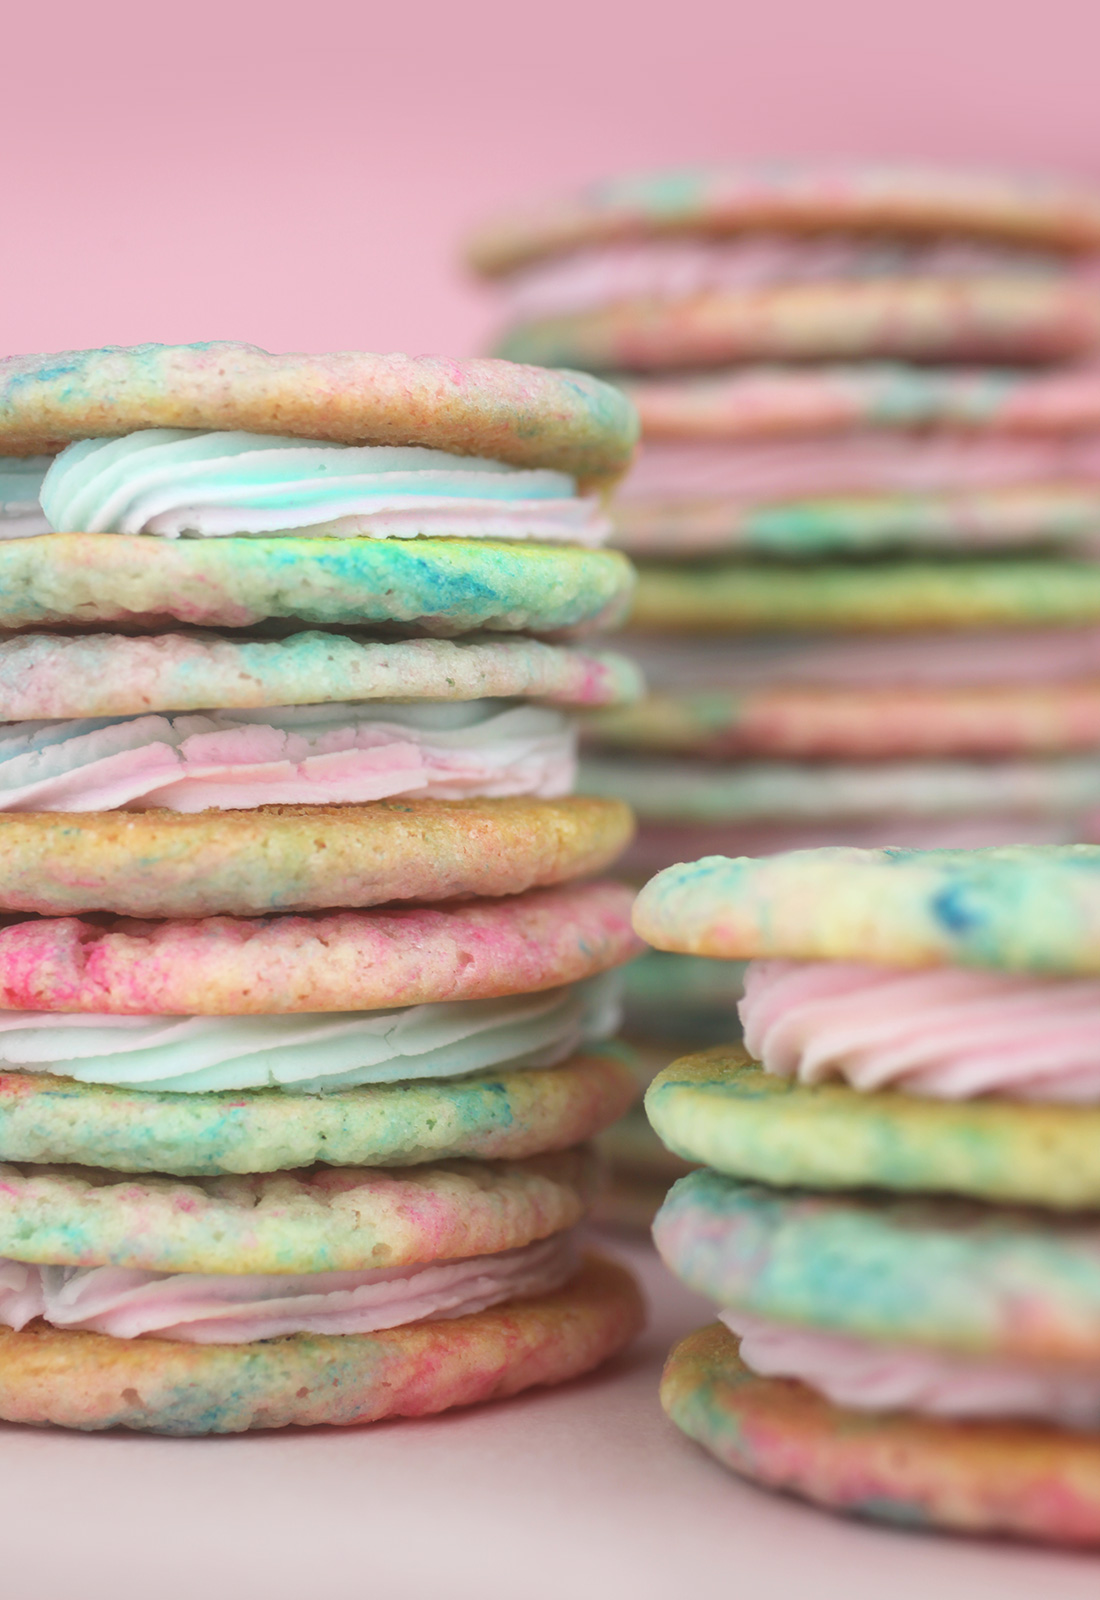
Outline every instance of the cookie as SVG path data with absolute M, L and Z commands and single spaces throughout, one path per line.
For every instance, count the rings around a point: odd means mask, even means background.
M 1100 566 L 1061 558 L 1007 558 L 987 561 L 960 559 L 949 562 L 889 560 L 864 564 L 702 563 L 695 565 L 647 564 L 640 569 L 631 612 L 633 626 L 671 633 L 849 632 L 876 634 L 935 629 L 1073 627 L 1100 620 Z
M 155 712 L 288 706 L 376 700 L 452 702 L 492 698 L 529 699 L 564 707 L 616 704 L 638 696 L 641 677 L 626 656 L 544 643 L 534 639 L 413 639 L 382 641 L 336 633 L 301 632 L 276 640 L 177 632 L 158 635 L 28 633 L 0 640 L 0 713 L 4 721 L 125 716 Z
M 894 1412 L 861 1412 L 835 1407 L 800 1382 L 759 1377 L 739 1360 L 737 1339 L 718 1324 L 696 1332 L 673 1348 L 661 1384 L 662 1405 L 675 1424 L 735 1471 L 766 1486 L 795 1494 L 828 1508 L 908 1527 L 937 1527 L 972 1533 L 1005 1534 L 1072 1545 L 1100 1545 L 1100 1462 L 1094 1437 L 1050 1426 L 1006 1421 L 959 1421 Z
M 669 1194 L 655 1226 L 655 1241 L 666 1264 L 686 1285 L 719 1304 L 780 1322 L 846 1335 L 1003 1360 L 1092 1365 L 1100 1358 L 1100 1275 L 1097 1219 L 1089 1212 L 1064 1215 L 933 1197 L 899 1198 L 883 1193 L 817 1194 L 741 1182 L 704 1170 L 682 1180 Z
M 804 960 L 863 961 L 916 967 L 947 963 L 1037 974 L 1094 975 L 1100 972 L 1100 848 L 1090 845 L 947 851 L 822 849 L 757 860 L 714 857 L 667 870 L 645 887 L 635 907 L 635 928 L 655 946 L 730 958 L 781 956 Z
M 253 810 L 183 814 L 160 810 L 139 813 L 0 813 L 0 839 L 5 865 L 0 890 L 0 908 L 48 915 L 103 911 L 135 916 L 199 917 L 370 906 L 387 902 L 511 895 L 603 870 L 618 856 L 633 832 L 630 813 L 622 802 L 571 796 L 558 800 L 514 799 L 435 801 L 404 798 L 358 806 L 271 806 Z
M 884 1090 L 865 1094 L 845 1084 L 823 1083 L 810 1086 L 765 1071 L 739 1046 L 721 1046 L 674 1062 L 654 1080 L 646 1096 L 646 1114 L 664 1144 L 684 1160 L 704 1164 L 730 1176 L 773 1185 L 835 1190 L 868 1187 L 907 1193 L 942 1193 L 1013 1204 L 1069 1210 L 1100 1207 L 1100 1106 L 1015 1100 L 999 1096 L 957 1100 Z
M 237 629 L 286 618 L 298 626 L 369 627 L 447 635 L 476 631 L 553 633 L 564 629 L 613 627 L 625 615 L 634 583 L 632 568 L 619 552 L 459 538 L 435 539 L 264 537 L 167 540 L 114 534 L 56 533 L 0 542 L 0 628 L 38 629 L 64 623 L 100 628 L 113 622 L 164 632 L 174 622 Z
M 577 981 L 626 961 L 642 948 L 630 926 L 631 891 L 624 885 L 598 881 L 459 905 L 243 919 L 82 922 L 73 918 L 20 921 L 0 929 L 0 1009 L 75 1013 L 151 1015 L 242 1015 L 364 1011 L 530 993 Z
M 356 445 L 419 445 L 456 454 L 563 471 L 585 483 L 612 480 L 627 464 L 636 436 L 635 414 L 617 391 L 581 373 L 550 373 L 490 360 L 342 352 L 325 355 L 275 355 L 246 344 L 224 341 L 187 345 L 148 344 L 4 358 L 0 366 L 0 451 L 13 457 L 50 453 L 77 439 L 123 435 L 152 427 L 284 435 Z
M 6 1420 L 90 1430 L 119 1427 L 180 1436 L 298 1425 L 354 1425 L 391 1416 L 418 1416 L 514 1394 L 533 1385 L 562 1382 L 591 1369 L 625 1346 L 643 1325 L 644 1309 L 639 1290 L 625 1269 L 591 1256 L 570 1283 L 556 1292 L 455 1319 L 423 1322 L 360 1336 L 297 1335 L 242 1345 L 195 1345 L 153 1338 L 127 1340 L 34 1324 L 18 1333 L 0 1329 L 0 1413 Z
M 0 1161 L 103 1167 L 116 1171 L 200 1177 L 292 1171 L 314 1165 L 400 1167 L 457 1158 L 513 1160 L 567 1148 L 600 1132 L 628 1109 L 639 1093 L 632 1069 L 613 1046 L 603 1046 L 557 1066 L 528 1070 L 486 1072 L 463 1078 L 376 1085 L 321 1094 L 296 1095 L 277 1090 L 187 1094 L 120 1089 L 22 1073 L 0 1073 Z

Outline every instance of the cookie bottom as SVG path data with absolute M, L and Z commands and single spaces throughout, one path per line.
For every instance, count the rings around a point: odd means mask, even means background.
M 1100 1545 L 1100 1445 L 1095 1435 L 1071 1433 L 1052 1426 L 1011 1421 L 965 1421 L 902 1413 L 874 1413 L 838 1408 L 797 1381 L 758 1377 L 739 1360 L 737 1339 L 720 1324 L 693 1333 L 673 1348 L 660 1386 L 663 1407 L 675 1424 L 733 1470 L 767 1487 L 788 1492 L 835 1511 L 900 1524 L 982 1534 L 1000 1534 L 1067 1545 Z

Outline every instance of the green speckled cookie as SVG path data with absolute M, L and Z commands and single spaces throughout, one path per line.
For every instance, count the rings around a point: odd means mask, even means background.
M 674 1153 L 732 1176 L 774 1185 L 836 1190 L 869 1187 L 906 1192 L 947 1193 L 995 1201 L 1068 1210 L 1100 1206 L 1100 1107 L 992 1099 L 946 1101 L 893 1092 L 862 1093 L 843 1085 L 806 1086 L 764 1072 L 739 1047 L 720 1047 L 676 1061 L 655 1079 L 646 1096 L 646 1112 L 659 1137 Z
M 885 560 L 866 564 L 736 563 L 685 565 L 644 565 L 640 571 L 631 614 L 633 625 L 662 633 L 844 631 L 878 633 L 912 630 L 1076 625 L 1100 620 L 1100 565 L 1065 560 L 1012 558 L 947 562 Z
M 975 851 L 827 848 L 792 852 L 764 859 L 711 857 L 665 870 L 646 886 L 635 905 L 634 925 L 643 938 L 659 948 L 741 959 L 772 956 L 801 959 L 869 961 L 900 966 L 961 965 L 1037 973 L 1100 974 L 1100 845 L 1002 847 Z
M 574 797 L 561 799 L 395 800 L 355 806 L 273 806 L 247 810 L 183 814 L 160 809 L 141 812 L 0 814 L 0 909 L 54 915 L 104 911 L 142 917 L 200 917 L 361 907 L 391 902 L 510 895 L 604 870 L 629 842 L 633 827 L 629 809 L 620 801 Z
M 53 1329 L 37 1321 L 18 1333 L 0 1329 L 0 1416 L 9 1421 L 93 1430 L 117 1427 L 180 1436 L 299 1425 L 354 1425 L 392 1416 L 423 1416 L 452 1407 L 506 1397 L 534 1385 L 562 1382 L 589 1370 L 625 1346 L 644 1324 L 644 1305 L 634 1279 L 620 1266 L 589 1256 L 578 1274 L 559 1291 L 459 1318 L 420 1322 L 367 1335 L 297 1335 L 238 1345 L 189 1344 L 156 1338 L 120 1339 L 89 1332 Z
M 557 706 L 613 705 L 635 698 L 641 687 L 640 673 L 625 657 L 551 645 L 532 639 L 410 639 L 384 642 L 332 633 L 306 632 L 271 641 L 178 632 L 149 636 L 102 633 L 78 635 L 30 633 L 0 640 L 0 720 L 125 716 L 153 712 L 305 705 L 339 701 L 458 701 L 488 698 L 530 698 Z
M 582 1218 L 596 1183 L 592 1151 L 583 1147 L 513 1162 L 456 1161 L 401 1170 L 321 1167 L 305 1171 L 188 1181 L 159 1176 L 139 1178 L 74 1167 L 0 1166 L 0 1256 L 71 1267 L 104 1265 L 174 1274 L 290 1274 L 361 1270 L 488 1254 L 515 1248 L 573 1226 Z
M 778 1191 L 702 1170 L 682 1179 L 669 1194 L 654 1227 L 655 1242 L 667 1266 L 691 1288 L 720 1305 L 800 1327 L 1001 1360 L 1096 1364 L 1100 1358 L 1100 1219 L 1088 1212 L 1068 1216 L 939 1198 L 898 1199 L 878 1194 L 815 1195 L 804 1191 Z
M 914 1528 L 937 1527 L 972 1533 L 1003 1534 L 1073 1545 L 1100 1545 L 1100 1456 L 1094 1435 L 1072 1433 L 1052 1426 L 996 1421 L 957 1421 L 898 1413 L 861 1412 L 837 1408 L 797 1381 L 756 1377 L 738 1358 L 738 1341 L 721 1325 L 701 1329 L 676 1346 L 668 1359 L 661 1385 L 661 1403 L 674 1423 L 734 1471 L 768 1487 L 783 1490 L 834 1510 Z
M 163 628 L 173 620 L 194 626 L 247 627 L 271 619 L 288 618 L 307 625 L 392 627 L 448 636 L 478 630 L 539 633 L 613 626 L 624 617 L 635 580 L 629 562 L 619 552 L 462 539 L 225 538 L 170 540 L 108 534 L 54 533 L 0 542 L 0 628 L 26 629 L 63 624 L 139 624 L 143 629 Z
M 484 1073 L 461 1079 L 367 1086 L 321 1095 L 297 1095 L 277 1090 L 184 1094 L 126 1090 L 22 1073 L 0 1074 L 0 1161 L 104 1167 L 115 1171 L 201 1177 L 290 1171 L 315 1165 L 397 1167 L 458 1158 L 513 1160 L 570 1147 L 601 1131 L 627 1110 L 639 1093 L 631 1067 L 610 1046 L 591 1050 L 557 1067 Z

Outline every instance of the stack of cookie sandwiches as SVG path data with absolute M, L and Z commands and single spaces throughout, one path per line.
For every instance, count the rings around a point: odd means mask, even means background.
M 572 1377 L 618 1350 L 640 1325 L 639 1293 L 623 1270 L 579 1252 L 575 1234 L 594 1190 L 590 1139 L 630 1104 L 635 1080 L 614 1047 L 613 969 L 636 953 L 628 891 L 596 877 L 629 841 L 631 818 L 621 801 L 572 798 L 575 711 L 626 702 L 639 687 L 628 662 L 561 638 L 616 620 L 630 599 L 630 563 L 603 549 L 605 491 L 629 458 L 636 422 L 621 393 L 589 377 L 492 362 L 366 355 L 274 356 L 236 343 L 76 352 L 0 362 L 0 449 L 5 459 L 0 581 L 0 1418 L 89 1429 L 117 1426 L 181 1434 L 422 1414 Z
M 654 944 L 749 960 L 742 1004 L 744 1047 L 718 1048 L 674 1063 L 653 1083 L 646 1103 L 655 1129 L 672 1149 L 705 1165 L 673 1188 L 654 1226 L 659 1250 L 674 1273 L 718 1303 L 721 1320 L 674 1348 L 663 1376 L 662 1402 L 676 1424 L 742 1475 L 841 1511 L 903 1523 L 1096 1545 L 1100 1534 L 1100 846 L 1024 846 L 965 851 L 814 849 L 760 860 L 712 858 L 660 873 L 639 897 L 635 925 Z

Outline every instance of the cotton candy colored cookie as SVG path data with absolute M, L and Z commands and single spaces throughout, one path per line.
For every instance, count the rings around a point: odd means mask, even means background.
M 631 568 L 617 552 L 459 539 L 435 540 L 278 538 L 165 540 L 105 534 L 55 533 L 0 543 L 0 628 L 42 628 L 64 622 L 94 626 L 123 622 L 160 630 L 175 620 L 192 626 L 242 628 L 273 619 L 292 619 L 296 624 L 396 628 L 445 636 L 478 630 L 537 633 L 613 626 L 625 613 L 633 583 Z
M 973 1533 L 1006 1534 L 1073 1545 L 1100 1544 L 1100 1463 L 1094 1437 L 1044 1425 L 1002 1421 L 959 1421 L 894 1412 L 860 1412 L 834 1407 L 800 1382 L 757 1377 L 738 1358 L 738 1341 L 718 1324 L 695 1332 L 673 1349 L 662 1380 L 661 1402 L 674 1423 L 735 1471 L 766 1486 L 790 1492 L 831 1509 L 911 1527 L 938 1527 Z
M 649 696 L 639 704 L 592 715 L 585 721 L 588 741 L 612 749 L 724 759 L 750 756 L 827 759 L 982 756 L 1094 750 L 1100 742 L 1100 680 L 1059 684 L 970 688 L 846 689 L 788 685 L 744 691 L 726 690 Z
M 597 1181 L 592 1152 L 580 1148 L 514 1162 L 459 1161 L 407 1169 L 335 1168 L 185 1182 L 155 1175 L 139 1179 L 83 1168 L 3 1167 L 0 1195 L 0 1257 L 73 1267 L 112 1266 L 146 1272 L 220 1274 L 298 1274 L 395 1267 L 515 1249 L 580 1222 Z
M 641 936 L 658 947 L 730 958 L 781 956 L 805 960 L 867 961 L 917 967 L 949 963 L 1033 974 L 1100 974 L 1100 847 L 1081 845 L 936 852 L 885 850 L 821 849 L 759 860 L 712 858 L 668 869 L 646 886 L 635 907 L 635 924 Z
M 533 1385 L 564 1381 L 594 1367 L 623 1347 L 640 1329 L 644 1316 L 640 1293 L 625 1269 L 591 1257 L 576 1277 L 558 1292 L 448 1321 L 425 1322 L 357 1337 L 294 1336 L 241 1346 L 197 1346 L 156 1339 L 128 1341 L 34 1325 L 19 1333 L 0 1331 L 0 1412 L 7 1420 L 60 1425 L 85 1430 L 120 1427 L 178 1435 L 236 1432 L 255 1427 L 361 1423 L 389 1416 L 416 1416 L 513 1394 Z
M 1026 559 L 1014 557 L 993 561 L 885 561 L 865 564 L 752 564 L 648 565 L 641 570 L 631 612 L 632 623 L 640 628 L 672 633 L 843 631 L 880 634 L 912 630 L 1081 626 L 1100 619 L 1100 566 L 1063 559 Z
M 314 1165 L 399 1167 L 456 1158 L 514 1160 L 575 1145 L 601 1131 L 627 1110 L 639 1093 L 631 1066 L 608 1046 L 540 1070 L 489 1072 L 458 1079 L 375 1085 L 318 1095 L 290 1095 L 279 1089 L 187 1094 L 126 1090 L 20 1073 L 0 1074 L 0 1161 L 74 1165 L 198 1177 L 291 1171 Z
M 721 1046 L 674 1062 L 654 1080 L 646 1096 L 646 1112 L 661 1141 L 682 1158 L 733 1176 L 783 1187 L 791 1185 L 829 1190 L 868 1187 L 912 1193 L 945 1193 L 1015 1204 L 1072 1210 L 1100 1206 L 1100 1108 L 1093 1104 L 1062 1104 L 993 1097 L 958 1100 L 887 1091 L 864 1094 L 845 1084 L 822 1083 L 812 1087 L 762 1070 L 741 1047 Z
M 624 656 L 552 645 L 533 639 L 410 639 L 386 642 L 336 633 L 304 632 L 267 640 L 179 632 L 159 635 L 29 633 L 0 640 L 0 704 L 4 720 L 120 716 L 157 712 L 320 704 L 342 701 L 462 701 L 496 698 L 531 699 L 558 706 L 604 705 L 635 697 L 641 688 L 637 672 Z

